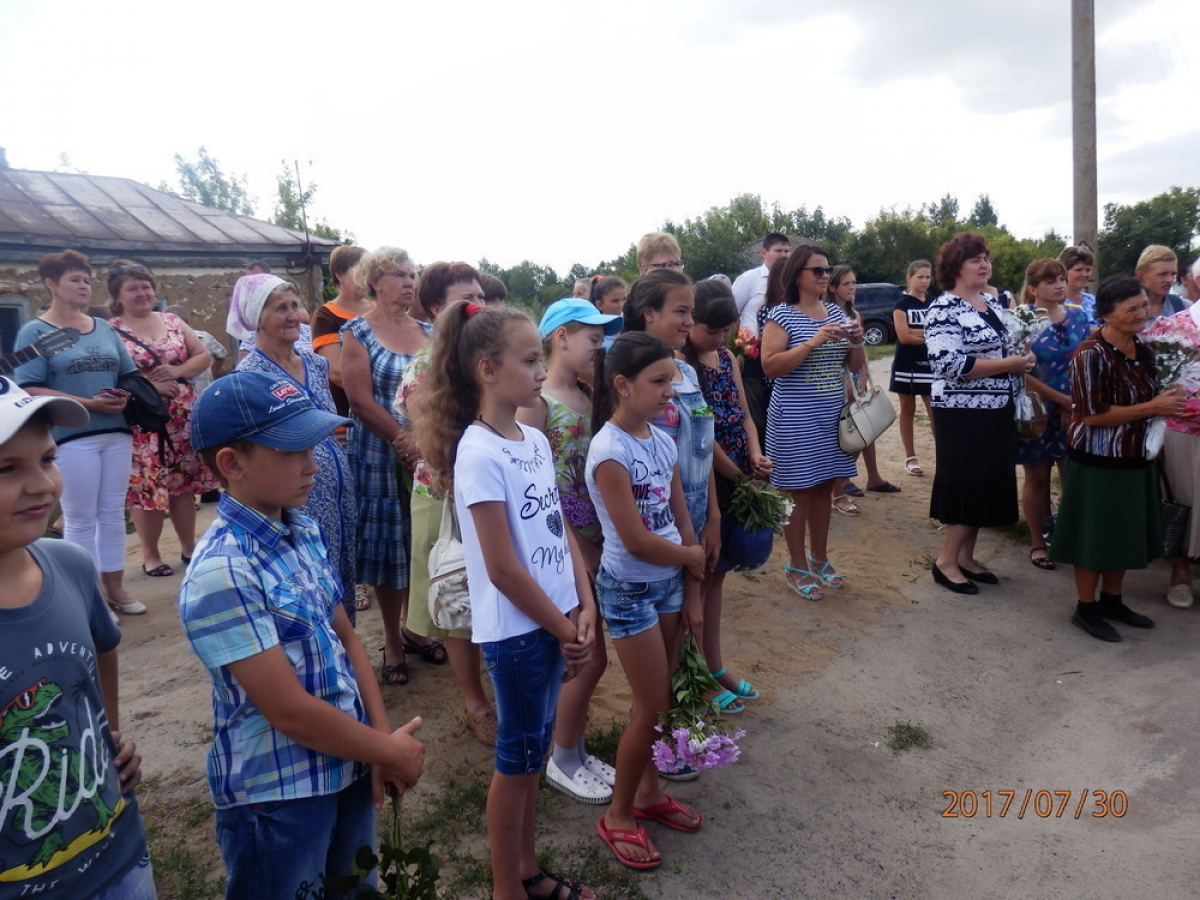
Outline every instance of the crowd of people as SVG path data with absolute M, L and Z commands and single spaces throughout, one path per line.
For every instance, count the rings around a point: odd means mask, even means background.
M 99 897 L 153 898 L 153 881 L 134 796 L 141 760 L 119 731 L 115 618 L 147 611 L 123 586 L 126 509 L 137 532 L 146 577 L 184 576 L 178 602 L 186 636 L 211 675 L 216 729 L 207 767 L 230 897 L 286 895 L 349 872 L 355 849 L 374 842 L 374 815 L 386 786 L 402 793 L 421 776 L 420 718 L 392 729 L 381 691 L 409 683 L 409 656 L 454 671 L 466 727 L 495 753 L 487 815 L 495 897 L 591 898 L 595 893 L 541 868 L 534 844 L 538 776 L 581 803 L 608 804 L 595 832 L 623 866 L 651 870 L 664 862 L 644 823 L 694 833 L 704 815 L 664 791 L 650 749 L 672 700 L 670 677 L 685 637 L 693 635 L 716 685 L 711 699 L 722 716 L 742 714 L 763 694 L 721 650 L 721 616 L 736 483 L 761 478 L 792 499 L 781 587 L 814 602 L 846 584 L 829 548 L 831 513 L 860 518 L 857 456 L 865 462 L 867 492 L 901 494 L 882 474 L 875 446 L 849 454 L 837 437 L 849 391 L 869 379 L 862 320 L 854 307 L 856 274 L 813 243 L 766 235 L 759 268 L 691 282 L 675 238 L 656 231 L 637 244 L 638 279 L 585 278 L 536 321 L 506 301 L 504 284 L 459 261 L 418 266 L 403 249 L 338 247 L 329 263 L 337 296 L 309 315 L 297 285 L 259 265 L 238 280 L 227 309 L 230 346 L 190 327 L 186 309 L 161 307 L 153 272 L 131 260 L 107 267 L 111 317 L 91 315 L 92 265 L 75 250 L 45 256 L 39 269 L 51 302 L 18 336 L 18 350 L 61 328 L 81 336 L 60 354 L 37 357 L 0 382 L 0 557 L 15 586 L 0 602 L 9 642 L 75 641 L 80 659 L 17 662 L 9 710 L 53 702 L 74 727 L 46 761 L 93 753 L 105 773 L 95 802 L 76 808 L 56 842 L 36 841 L 6 823 L 0 842 L 30 892 L 43 890 L 68 868 L 101 873 Z M 1178 260 L 1166 247 L 1147 247 L 1134 276 L 1115 276 L 1088 293 L 1094 257 L 1085 246 L 1031 262 L 1015 296 L 994 289 L 986 239 L 965 231 L 943 245 L 934 261 L 913 260 L 893 316 L 897 341 L 891 375 L 907 476 L 928 475 L 915 446 L 918 396 L 931 420 L 935 450 L 930 515 L 945 527 L 930 573 L 937 584 L 961 596 L 1001 582 L 974 555 L 979 531 L 1018 520 L 1018 464 L 1033 567 L 1073 566 L 1078 596 L 1071 622 L 1100 640 L 1121 640 L 1111 622 L 1151 629 L 1153 623 L 1122 601 L 1123 574 L 1164 555 L 1159 483 L 1189 512 L 1165 599 L 1176 608 L 1193 604 L 1189 559 L 1200 552 L 1193 488 L 1200 465 L 1199 261 L 1173 293 Z M 605 631 L 631 689 L 631 714 L 612 762 L 588 753 L 583 736 L 589 704 L 608 663 Z M 1138 336 L 1150 321 L 1170 317 L 1194 350 L 1183 385 L 1162 386 L 1154 354 Z M 355 630 L 356 616 L 377 606 L 384 637 L 377 673 Z M 469 619 L 442 620 L 429 598 L 458 588 L 469 593 Z M 195 536 L 197 499 L 220 489 L 215 519 L 203 538 Z M 460 535 L 466 580 L 440 568 L 448 538 Z M 180 560 L 165 559 L 159 541 L 167 516 L 179 539 Z M 1018 430 L 1029 394 L 1043 407 L 1036 434 Z M 1152 418 L 1167 418 L 1162 459 L 1147 449 Z M 60 500 L 65 541 L 40 541 Z M 1015 339 L 1012 307 L 1039 327 Z M 665 777 L 692 781 L 701 774 L 685 764 Z M 156 426 L 126 413 L 159 408 Z

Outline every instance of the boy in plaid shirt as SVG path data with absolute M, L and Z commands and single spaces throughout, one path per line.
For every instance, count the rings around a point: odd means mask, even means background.
M 216 519 L 201 540 L 180 593 L 180 614 L 191 646 L 210 671 L 214 693 L 215 736 L 206 767 L 215 804 L 217 836 L 228 872 L 228 897 L 267 900 L 322 895 L 322 878 L 349 874 L 354 853 L 361 845 L 375 846 L 375 817 L 386 783 L 406 791 L 420 776 L 425 748 L 412 735 L 420 725 L 419 717 L 393 732 L 368 658 L 343 609 L 341 591 L 316 522 L 289 509 L 305 503 L 316 470 L 311 448 L 348 420 L 319 410 L 288 376 L 240 370 L 210 385 L 195 405 L 191 419 L 191 441 L 224 486 Z

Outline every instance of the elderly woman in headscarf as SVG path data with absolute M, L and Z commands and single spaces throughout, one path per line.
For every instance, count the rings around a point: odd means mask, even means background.
M 239 370 L 261 371 L 287 382 L 306 394 L 317 407 L 331 413 L 337 412 L 328 382 L 328 361 L 309 350 L 296 348 L 300 329 L 300 303 L 297 285 L 272 274 L 243 276 L 240 282 L 246 282 L 239 293 L 236 327 L 243 330 L 254 328 L 255 346 L 237 366 Z M 355 553 L 357 509 L 354 481 L 345 452 L 335 437 L 331 434 L 313 448 L 317 470 L 308 500 L 298 511 L 316 520 L 329 551 L 329 558 L 342 581 L 344 606 L 350 621 L 354 622 Z

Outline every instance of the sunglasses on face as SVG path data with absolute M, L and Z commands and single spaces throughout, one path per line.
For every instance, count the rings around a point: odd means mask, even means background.
M 809 271 L 813 273 L 814 277 L 819 278 L 832 274 L 833 267 L 813 266 L 811 267 L 806 267 L 801 271 Z

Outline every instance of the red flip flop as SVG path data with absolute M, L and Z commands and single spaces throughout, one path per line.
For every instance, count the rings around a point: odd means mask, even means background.
M 597 821 L 596 830 L 600 837 L 612 851 L 618 862 L 630 868 L 640 870 L 647 870 L 659 867 L 662 863 L 661 858 L 642 861 L 629 859 L 618 852 L 615 845 L 621 843 L 639 847 L 648 852 L 648 835 L 644 827 L 639 825 L 635 830 L 629 831 L 610 829 L 605 825 L 605 818 L 603 814 Z
M 672 813 L 690 817 L 690 812 L 675 799 L 665 793 L 666 800 L 651 807 L 633 809 L 634 818 L 652 820 L 675 830 L 689 833 L 698 831 L 703 826 L 703 816 L 697 811 L 692 810 L 699 818 L 694 826 L 685 826 L 667 817 Z

